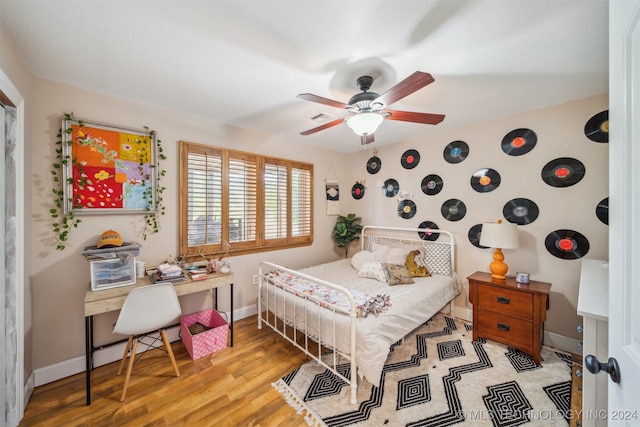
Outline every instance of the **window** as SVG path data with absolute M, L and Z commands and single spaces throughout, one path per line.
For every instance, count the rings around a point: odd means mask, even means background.
M 180 220 L 179 229 L 180 254 L 191 258 L 201 255 L 207 256 L 227 251 L 226 241 L 234 254 L 248 253 L 307 245 L 313 243 L 313 165 L 310 164 L 180 141 Z

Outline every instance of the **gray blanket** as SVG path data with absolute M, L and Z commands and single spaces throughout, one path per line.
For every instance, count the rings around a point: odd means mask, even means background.
M 97 246 L 91 246 L 85 247 L 84 251 L 80 254 L 88 258 L 97 258 L 108 259 L 119 258 L 124 263 L 129 261 L 133 257 L 137 257 L 140 250 L 140 245 L 135 242 L 124 242 L 122 246 L 118 247 L 113 247 L 97 248 Z

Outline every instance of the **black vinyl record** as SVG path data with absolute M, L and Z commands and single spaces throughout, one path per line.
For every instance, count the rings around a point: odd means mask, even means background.
M 415 168 L 418 164 L 420 160 L 420 155 L 417 150 L 411 149 L 404 152 L 401 158 L 401 165 L 406 169 L 411 169 Z
M 421 186 L 422 191 L 427 195 L 433 195 L 437 194 L 442 190 L 443 186 L 443 182 L 442 178 L 438 175 L 434 174 L 432 174 L 425 176 L 422 181 Z
M 539 209 L 536 203 L 526 198 L 515 198 L 506 203 L 503 208 L 503 215 L 509 222 L 521 225 L 529 224 L 536 220 L 539 214 Z
M 488 192 L 492 191 L 498 187 L 500 183 L 500 176 L 498 172 L 493 169 L 485 168 L 475 171 L 470 180 L 472 188 L 478 192 Z
M 458 140 L 450 143 L 445 147 L 443 154 L 444 159 L 449 163 L 456 164 L 454 163 L 459 163 L 466 159 L 469 153 L 469 146 L 463 141 Z
M 608 143 L 609 128 L 608 109 L 595 115 L 588 120 L 585 126 L 584 131 L 585 134 L 590 140 L 601 143 Z
M 387 197 L 392 197 L 396 196 L 399 190 L 399 186 L 398 182 L 394 179 L 387 179 L 384 184 L 384 187 L 382 188 L 383 194 Z
M 380 171 L 381 167 L 381 159 L 376 156 L 372 156 L 367 162 L 367 166 L 366 166 L 368 173 L 373 174 L 375 174 Z
M 586 237 L 577 231 L 566 229 L 559 229 L 548 234 L 545 240 L 546 249 L 553 255 L 559 258 L 570 260 L 581 258 L 588 253 L 590 246 Z
M 461 219 L 465 216 L 466 212 L 466 206 L 461 200 L 455 199 L 449 199 L 442 204 L 441 208 L 441 212 L 444 218 L 450 221 L 457 221 Z
M 516 129 L 506 134 L 502 141 L 501 148 L 507 154 L 513 156 L 519 156 L 528 153 L 535 147 L 537 140 L 536 134 L 532 130 L 524 128 Z
M 480 240 L 482 228 L 482 224 L 476 224 L 469 229 L 468 234 L 468 238 L 471 244 L 479 248 L 484 249 L 488 248 L 488 247 L 480 245 Z
M 437 224 L 431 221 L 424 221 L 417 227 L 420 229 L 425 229 L 424 233 L 423 231 L 418 232 L 419 237 L 423 240 L 435 241 L 439 238 L 439 233 L 431 233 L 430 230 L 435 230 L 439 229 Z
M 406 199 L 399 202 L 397 208 L 399 216 L 405 219 L 409 219 L 413 217 L 416 213 L 416 207 L 415 203 L 411 200 Z
M 567 187 L 576 184 L 584 177 L 585 171 L 585 167 L 583 163 L 576 159 L 572 158 L 557 158 L 547 163 L 542 170 L 541 175 L 544 182 L 553 187 Z
M 351 192 L 353 198 L 358 200 L 362 198 L 365 194 L 365 190 L 364 186 L 360 183 L 357 183 L 353 185 Z
M 596 207 L 596 215 L 601 222 L 608 225 L 608 197 L 600 201 Z

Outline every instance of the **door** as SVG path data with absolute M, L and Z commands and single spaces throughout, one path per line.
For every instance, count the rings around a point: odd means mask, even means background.
M 0 374 L 3 379 L 2 383 L 0 425 L 10 427 L 17 426 L 24 413 L 24 299 L 23 291 L 24 275 L 24 191 L 24 100 L 0 68 L 0 102 L 2 109 L 0 168 L 0 228 L 0 280 L 3 285 L 0 298 L 3 335 L 0 358 Z
M 610 126 L 609 159 L 610 165 L 609 216 L 609 356 L 617 360 L 620 370 L 620 383 L 608 382 L 608 413 L 595 416 L 607 416 L 609 426 L 640 426 L 640 220 L 640 109 L 640 0 L 611 0 L 609 22 L 609 73 L 610 99 L 609 114 Z

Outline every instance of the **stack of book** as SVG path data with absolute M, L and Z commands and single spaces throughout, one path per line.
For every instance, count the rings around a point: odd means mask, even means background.
M 174 264 L 162 263 L 157 268 L 157 272 L 150 276 L 153 283 L 159 282 L 170 281 L 170 282 L 181 281 L 187 280 L 187 277 L 183 271 L 180 267 Z
M 207 272 L 206 266 L 197 266 L 193 265 L 195 266 L 190 266 L 186 268 L 186 270 L 192 281 L 203 280 L 209 278 L 209 274 Z

